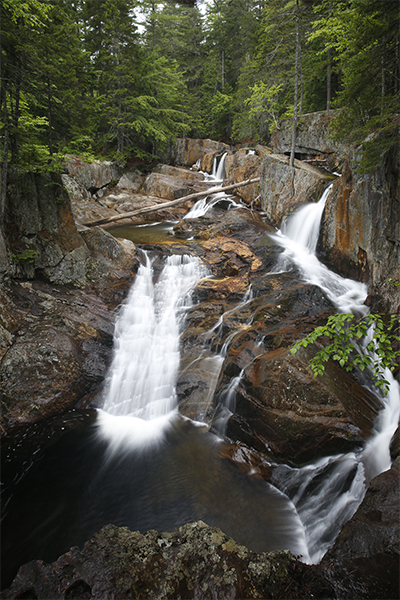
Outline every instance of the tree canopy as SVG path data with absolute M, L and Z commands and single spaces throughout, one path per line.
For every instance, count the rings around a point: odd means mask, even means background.
M 156 157 L 176 136 L 211 137 L 230 142 L 267 142 L 272 131 L 285 116 L 336 108 L 335 134 L 355 144 L 365 143 L 365 169 L 377 164 L 384 153 L 397 140 L 400 84 L 399 0 L 211 0 L 206 4 L 150 0 L 4 0 L 1 4 L 1 128 L 3 161 L 43 168 L 65 152 L 91 153 L 125 160 L 132 155 L 142 158 Z M 297 72 L 297 100 L 294 93 Z

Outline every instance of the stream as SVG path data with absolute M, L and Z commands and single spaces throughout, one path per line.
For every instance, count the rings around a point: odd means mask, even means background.
M 181 361 L 180 338 L 185 328 L 187 314 L 193 306 L 193 293 L 198 283 L 211 275 L 200 259 L 190 254 L 172 254 L 165 259 L 163 268 L 156 271 L 151 253 L 141 250 L 141 264 L 126 301 L 120 310 L 114 333 L 114 358 L 104 385 L 102 409 L 75 410 L 27 428 L 7 451 L 3 476 L 3 519 L 2 523 L 3 583 L 7 586 L 15 575 L 18 566 L 32 559 L 40 559 L 50 562 L 73 546 L 80 546 L 105 524 L 111 523 L 144 532 L 150 529 L 169 531 L 188 522 L 201 519 L 210 525 L 217 526 L 240 543 L 257 552 L 288 548 L 305 562 L 317 563 L 332 545 L 343 525 L 353 514 L 363 499 L 368 481 L 377 474 L 390 467 L 389 443 L 398 421 L 400 406 L 399 386 L 388 370 L 386 377 L 392 384 L 371 438 L 357 451 L 325 457 L 300 469 L 279 464 L 280 489 L 243 469 L 227 458 L 224 439 L 226 422 L 235 410 L 235 391 L 242 374 L 232 378 L 212 423 L 193 421 L 180 414 L 176 386 Z M 320 221 L 329 188 L 318 203 L 308 205 L 290 217 L 272 239 L 282 250 L 273 272 L 283 272 L 296 266 L 303 280 L 320 287 L 338 311 L 366 314 L 366 285 L 333 274 L 315 256 Z M 173 239 L 171 222 L 135 228 L 134 240 L 137 245 Z M 203 215 L 221 200 L 234 211 L 237 199 L 220 196 L 199 201 L 186 217 L 193 219 Z M 211 400 L 230 340 L 229 335 L 223 348 L 208 355 L 214 374 L 209 383 Z M 224 315 L 218 318 L 204 337 L 209 339 L 218 334 Z M 253 296 L 250 288 L 233 310 L 240 312 Z M 212 174 L 216 181 L 223 179 L 222 159 Z M 128 237 L 126 229 L 116 228 L 118 237 Z

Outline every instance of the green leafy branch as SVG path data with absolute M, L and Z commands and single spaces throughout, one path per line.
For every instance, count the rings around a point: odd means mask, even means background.
M 357 319 L 353 314 L 340 313 L 331 316 L 325 325 L 314 329 L 309 335 L 297 342 L 291 350 L 293 355 L 302 347 L 306 348 L 323 336 L 331 342 L 323 346 L 310 361 L 310 366 L 315 376 L 323 374 L 326 362 L 330 359 L 338 362 L 346 371 L 350 371 L 355 367 L 363 371 L 368 367 L 375 385 L 387 395 L 390 385 L 383 375 L 387 367 L 392 371 L 397 367 L 400 356 L 400 350 L 392 348 L 400 339 L 400 315 L 390 315 L 390 321 L 384 320 L 380 315 L 370 314 Z

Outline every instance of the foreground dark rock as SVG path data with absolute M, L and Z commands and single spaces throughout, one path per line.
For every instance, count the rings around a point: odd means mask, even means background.
M 297 580 L 301 580 L 301 574 L 306 568 L 296 562 L 292 555 L 285 551 L 257 554 L 249 551 L 221 532 L 218 528 L 209 527 L 201 521 L 185 525 L 174 532 L 158 534 L 155 530 L 143 534 L 109 525 L 96 534 L 84 545 L 83 549 L 73 548 L 50 565 L 35 560 L 21 567 L 11 587 L 2 594 L 3 599 L 27 598 L 50 599 L 78 598 L 95 600 L 141 598 L 148 600 L 175 599 L 250 599 L 254 598 L 271 599 L 300 597 Z M 315 579 L 311 587 L 315 598 L 327 598 L 330 589 L 323 580 Z
M 362 503 L 353 517 L 345 526 L 332 549 L 327 553 L 319 565 L 306 565 L 298 561 L 288 552 L 254 553 L 239 545 L 220 530 L 200 522 L 187 524 L 171 533 L 148 532 L 144 535 L 111 525 L 105 527 L 91 538 L 80 551 L 76 546 L 50 565 L 40 561 L 32 561 L 22 566 L 10 587 L 1 594 L 4 600 L 27 598 L 43 600 L 67 598 L 124 600 L 138 598 L 153 600 L 198 598 L 203 599 L 227 598 L 247 600 L 254 598 L 285 600 L 319 598 L 327 600 L 362 599 L 377 600 L 392 600 L 399 597 L 400 531 L 399 479 L 400 463 L 398 458 L 390 469 L 373 479 Z
M 382 473 L 372 480 L 362 503 L 350 521 L 344 526 L 333 547 L 325 556 L 321 564 L 321 568 L 334 589 L 336 597 L 343 599 L 370 598 L 377 599 L 394 599 L 399 597 L 400 587 L 400 461 L 398 457 L 389 470 Z

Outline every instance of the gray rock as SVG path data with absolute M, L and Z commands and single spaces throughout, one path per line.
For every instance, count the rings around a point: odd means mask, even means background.
M 70 155 L 66 159 L 66 167 L 70 176 L 79 184 L 89 191 L 95 191 L 119 179 L 119 170 L 116 164 L 109 161 L 96 161 L 91 163 L 87 163 L 83 161 L 78 157 Z
M 334 111 L 322 111 L 301 115 L 299 118 L 297 129 L 295 152 L 306 157 L 311 157 L 323 154 L 335 156 L 334 160 L 344 158 L 346 151 L 345 145 L 333 141 L 330 135 L 330 128 L 331 120 L 334 115 Z M 288 119 L 281 122 L 281 127 L 272 134 L 271 144 L 275 152 L 289 154 L 291 150 L 292 140 L 292 119 Z
M 112 599 L 141 598 L 156 600 L 178 599 L 185 600 L 192 598 L 207 600 L 219 598 L 263 598 L 274 599 L 287 597 L 286 593 L 293 583 L 291 572 L 296 559 L 287 551 L 256 554 L 239 545 L 217 528 L 198 521 L 183 526 L 171 533 L 148 532 L 144 535 L 111 525 L 106 526 L 93 536 L 80 551 L 76 546 L 49 566 L 41 561 L 33 561 L 21 567 L 10 588 L 4 592 L 3 599 L 17 598 L 28 590 L 40 598 L 89 598 L 101 600 Z
M 119 180 L 117 184 L 117 188 L 128 189 L 133 191 L 138 192 L 143 182 L 144 177 L 138 169 L 136 169 L 129 171 L 125 172 Z
M 262 202 L 262 207 L 266 214 L 267 219 L 273 224 L 280 225 L 283 218 L 289 214 L 294 207 L 301 203 L 319 200 L 323 190 L 330 178 L 328 172 L 322 172 L 300 161 L 296 161 L 294 167 L 289 166 L 287 157 L 282 155 L 264 154 L 262 159 L 260 189 Z

